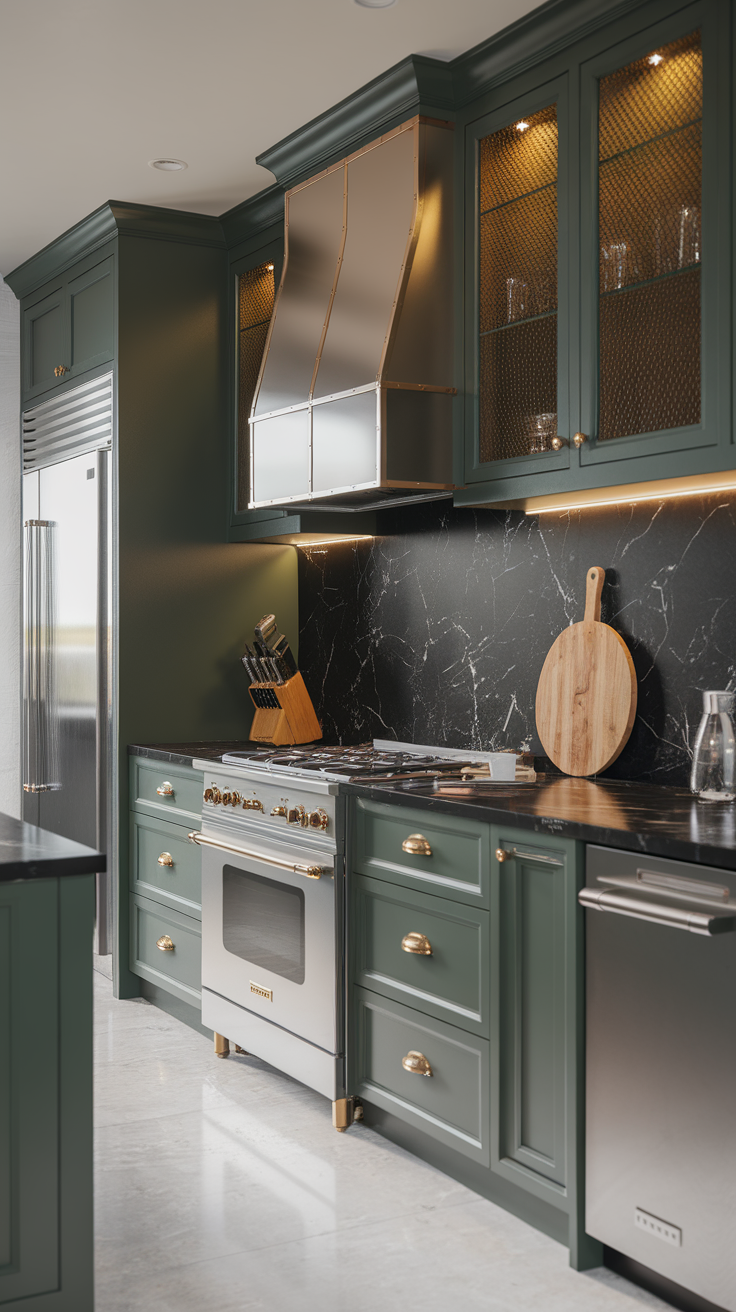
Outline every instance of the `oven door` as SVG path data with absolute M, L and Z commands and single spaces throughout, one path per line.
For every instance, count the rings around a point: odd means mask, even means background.
M 206 988 L 332 1054 L 336 1052 L 335 882 L 333 853 L 309 850 L 306 846 L 253 839 L 229 828 L 211 825 L 195 839 L 202 846 L 202 984 Z M 320 868 L 317 878 L 284 867 Z

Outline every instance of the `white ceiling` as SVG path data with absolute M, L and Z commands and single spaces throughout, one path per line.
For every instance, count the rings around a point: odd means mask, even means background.
M 254 157 L 409 54 L 418 53 L 450 60 L 534 8 L 536 0 L 400 0 L 383 11 L 360 8 L 351 0 L 0 0 L 0 269 L 5 274 L 109 198 L 219 214 L 272 183 L 272 175 L 256 165 Z M 170 155 L 188 162 L 188 170 L 168 174 L 148 167 L 149 159 Z

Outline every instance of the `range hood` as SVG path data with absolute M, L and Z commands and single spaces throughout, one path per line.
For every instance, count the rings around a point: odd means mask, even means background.
M 452 483 L 452 125 L 416 117 L 285 194 L 285 259 L 250 417 L 250 507 L 319 502 L 324 509 L 358 509 L 447 494 Z

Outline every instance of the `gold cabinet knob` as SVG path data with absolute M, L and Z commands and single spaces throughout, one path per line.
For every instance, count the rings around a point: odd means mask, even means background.
M 167 852 L 162 852 L 157 859 L 158 864 L 163 867 L 168 867 L 173 868 L 175 863 L 171 854 Z
M 509 859 L 510 853 L 505 850 L 501 848 L 497 848 L 495 854 L 496 860 L 501 863 Z
M 430 943 L 426 936 L 419 932 L 410 932 L 401 939 L 401 949 L 408 953 L 422 955 L 432 955 L 432 948 Z
M 426 838 L 420 834 L 412 834 L 402 842 L 402 850 L 409 854 L 428 857 L 432 857 L 432 849 L 430 844 Z
M 580 448 L 587 440 L 587 435 L 579 431 L 574 434 L 573 438 L 573 442 L 576 448 Z
M 286 809 L 284 805 L 280 805 L 272 808 L 271 813 L 270 813 L 272 817 L 286 817 Z
M 567 440 L 559 435 L 552 436 L 551 443 L 552 449 L 557 452 L 567 445 Z
M 310 827 L 324 831 L 328 828 L 329 818 L 326 812 L 322 808 L 318 808 L 314 811 L 309 813 L 308 818 L 308 822 Z
M 158 786 L 156 790 L 158 795 L 165 797 L 174 797 L 175 791 L 171 783 L 165 780 L 161 785 Z
M 57 365 L 54 370 L 55 377 L 63 377 L 65 373 L 69 371 L 67 366 L 61 365 Z
M 422 1053 L 412 1050 L 406 1056 L 402 1058 L 402 1067 L 409 1073 L 431 1077 L 433 1073 L 430 1063 Z
M 174 951 L 174 944 L 171 938 L 167 935 L 162 935 L 157 941 L 156 947 L 162 951 Z

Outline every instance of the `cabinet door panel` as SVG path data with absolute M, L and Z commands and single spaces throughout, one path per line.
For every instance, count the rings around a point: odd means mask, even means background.
M 566 1209 L 570 1146 L 570 1072 L 575 1053 L 574 995 L 576 899 L 575 845 L 564 840 L 540 842 L 536 835 L 498 829 L 494 839 L 495 848 L 507 854 L 504 860 L 494 859 L 492 905 L 492 1022 L 497 1058 L 492 1065 L 493 1108 L 492 1165 L 495 1171 Z
M 719 331 L 724 280 L 718 278 L 719 175 L 724 147 L 715 89 L 718 42 L 716 5 L 695 5 L 621 43 L 582 66 L 581 91 L 583 217 L 581 251 L 583 264 L 582 427 L 588 438 L 579 452 L 582 470 L 618 462 L 678 453 L 679 464 L 662 466 L 661 475 L 694 472 L 715 456 L 687 459 L 687 452 L 717 445 L 722 436 L 718 417 L 723 403 L 720 358 L 728 337 Z
M 566 148 L 568 137 L 567 80 L 564 76 L 538 86 L 468 126 L 466 140 L 467 174 L 477 179 L 466 234 L 467 279 L 469 287 L 469 340 L 477 342 L 477 356 L 468 362 L 467 386 L 469 399 L 466 479 L 473 481 L 564 471 L 570 464 L 570 447 L 565 443 L 556 451 L 551 444 L 559 433 L 570 436 L 568 269 L 568 164 Z M 516 86 L 528 85 L 528 79 L 519 79 Z
M 112 358 L 114 350 L 114 296 L 113 259 L 111 257 L 69 283 L 70 347 L 70 367 L 76 374 Z
M 60 366 L 69 367 L 64 297 L 63 289 L 60 289 L 24 311 L 24 393 L 38 392 L 53 385 L 56 380 L 54 370 Z

